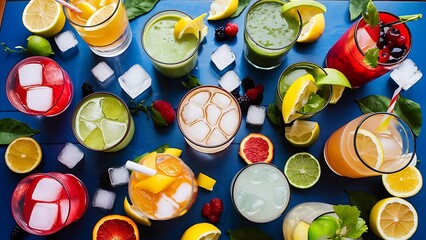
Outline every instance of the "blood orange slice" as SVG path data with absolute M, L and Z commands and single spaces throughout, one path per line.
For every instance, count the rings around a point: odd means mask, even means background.
M 272 161 L 273 155 L 273 145 L 271 141 L 265 136 L 261 134 L 257 133 L 251 133 L 243 139 L 240 145 L 239 154 L 244 160 L 248 164 L 256 163 L 259 162 L 263 162 L 268 163 Z
M 129 218 L 125 216 L 119 215 L 107 215 L 99 220 L 96 224 L 93 230 L 92 236 L 94 240 L 139 240 L 139 232 L 137 227 L 135 223 Z

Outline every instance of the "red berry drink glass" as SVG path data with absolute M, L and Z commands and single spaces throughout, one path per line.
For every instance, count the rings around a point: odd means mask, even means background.
M 88 205 L 88 193 L 84 185 L 78 178 L 71 174 L 65 174 L 52 172 L 50 173 L 38 173 L 30 175 L 19 182 L 12 195 L 11 206 L 13 217 L 19 226 L 29 233 L 37 235 L 47 235 L 55 233 L 75 221 L 82 217 L 86 210 Z
M 59 64 L 50 58 L 38 56 L 33 56 L 25 59 L 16 64 L 9 73 L 6 83 L 6 93 L 10 102 L 17 110 L 30 115 L 53 116 L 60 114 L 70 105 L 73 95 L 73 88 L 72 83 L 67 73 L 61 68 Z
M 406 59 L 411 48 L 411 33 L 406 24 L 396 24 L 391 27 L 382 27 L 387 24 L 399 20 L 398 16 L 385 12 L 379 12 L 380 21 L 380 25 L 372 29 L 362 18 L 352 25 L 339 39 L 330 49 L 326 57 L 326 66 L 330 68 L 335 68 L 342 72 L 349 80 L 352 86 L 356 88 L 361 86 L 385 74 L 396 67 Z M 379 50 L 379 58 L 377 67 L 373 68 L 363 62 L 365 56 L 365 52 L 372 47 L 377 47 Z M 394 37 L 390 36 L 393 28 L 397 30 L 399 37 Z

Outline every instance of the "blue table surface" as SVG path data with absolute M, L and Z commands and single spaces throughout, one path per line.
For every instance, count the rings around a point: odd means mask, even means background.
M 42 131 L 34 137 L 41 145 L 43 153 L 42 163 L 32 172 L 49 172 L 54 171 L 74 174 L 85 183 L 91 200 L 99 184 L 98 176 L 110 167 L 123 165 L 126 161 L 166 143 L 173 147 L 183 149 L 182 157 L 197 175 L 201 171 L 217 180 L 214 190 L 210 192 L 200 188 L 197 200 L 187 214 L 174 220 L 153 222 L 151 227 L 139 226 L 141 239 L 179 239 L 185 229 L 196 223 L 206 221 L 201 215 L 202 206 L 213 197 L 221 197 L 226 205 L 220 221 L 216 226 L 222 231 L 221 239 L 229 239 L 227 232 L 245 226 L 257 227 L 277 239 L 283 239 L 282 228 L 283 218 L 289 209 L 299 203 L 310 201 L 317 201 L 335 204 L 348 204 L 348 197 L 345 191 L 364 191 L 383 199 L 389 196 L 382 184 L 380 177 L 360 179 L 350 179 L 338 176 L 331 172 L 324 161 L 322 152 L 324 144 L 329 135 L 342 125 L 361 114 L 355 99 L 375 94 L 391 97 L 396 85 L 387 74 L 376 80 L 358 89 L 346 90 L 341 100 L 335 105 L 331 105 L 311 119 L 320 123 L 321 132 L 318 141 L 310 148 L 293 148 L 284 138 L 283 129 L 276 128 L 267 119 L 262 128 L 252 128 L 243 120 L 241 127 L 235 139 L 229 148 L 217 154 L 201 154 L 191 149 L 185 142 L 176 123 L 166 128 L 157 128 L 143 113 L 134 116 L 136 128 L 134 138 L 126 148 L 116 153 L 98 153 L 79 146 L 85 153 L 84 159 L 73 169 L 69 169 L 57 161 L 57 156 L 66 142 L 78 143 L 71 131 L 71 117 L 74 109 L 82 97 L 81 88 L 82 83 L 88 81 L 92 83 L 95 91 L 108 91 L 117 94 L 129 104 L 131 99 L 120 88 L 116 79 L 134 64 L 139 64 L 149 73 L 153 80 L 151 88 L 135 100 L 140 101 L 144 99 L 149 103 L 156 99 L 167 99 L 176 108 L 181 98 L 188 90 L 181 85 L 181 79 L 167 79 L 156 72 L 141 45 L 141 30 L 149 17 L 162 10 L 169 9 L 181 10 L 195 17 L 209 10 L 210 1 L 189 0 L 177 1 L 159 1 L 152 11 L 131 21 L 133 36 L 131 45 L 121 56 L 113 58 L 101 58 L 94 55 L 79 37 L 78 53 L 67 58 L 60 57 L 58 53 L 53 56 L 70 75 L 75 88 L 73 100 L 68 109 L 58 116 L 49 118 L 29 116 L 15 110 L 8 101 L 4 89 L 0 93 L 0 119 L 8 117 L 20 120 Z M 274 221 L 264 224 L 254 224 L 239 216 L 231 204 L 229 189 L 234 174 L 247 164 L 238 156 L 239 143 L 249 132 L 259 132 L 269 137 L 275 146 L 273 163 L 282 169 L 287 158 L 297 152 L 308 151 L 320 160 L 322 174 L 318 183 L 310 189 L 303 190 L 292 188 L 289 206 L 282 216 Z M 236 38 L 226 42 L 236 54 L 236 63 L 233 69 L 241 79 L 247 76 L 253 77 L 256 83 L 263 84 L 265 88 L 263 106 L 272 103 L 278 77 L 285 67 L 298 61 L 308 61 L 323 65 L 325 56 L 328 50 L 350 24 L 347 1 L 323 1 L 327 8 L 325 32 L 319 40 L 311 44 L 296 44 L 280 67 L 269 71 L 257 70 L 248 64 L 242 53 L 244 16 L 247 9 L 239 17 L 231 20 L 239 24 L 240 30 Z M 121 186 L 112 189 L 117 194 L 114 209 L 107 211 L 89 206 L 84 216 L 78 221 L 61 230 L 57 235 L 57 239 L 90 239 L 93 227 L 100 218 L 109 214 L 124 214 L 122 202 L 127 193 L 127 186 Z M 7 1 L 3 22 L 0 31 L 0 41 L 10 46 L 26 45 L 26 38 L 31 34 L 22 26 L 21 15 L 27 1 Z M 223 73 L 218 72 L 210 60 L 211 53 L 221 44 L 214 39 L 214 28 L 227 23 L 229 20 L 208 22 L 209 32 L 199 52 L 198 62 L 192 73 L 198 77 L 203 85 L 218 85 L 218 80 Z M 2 193 L 0 199 L 0 239 L 6 239 L 15 225 L 10 208 L 10 199 L 15 186 L 25 175 L 14 174 L 3 161 L 0 165 L 0 184 Z M 413 59 L 422 71 L 426 73 L 425 45 L 422 41 L 426 24 L 424 19 L 408 23 L 412 33 L 413 43 L 409 58 Z M 389 11 L 397 15 L 420 13 L 426 16 L 426 2 L 391 2 L 381 1 L 376 3 L 377 9 Z M 419 214 L 419 226 L 412 239 L 423 239 L 426 234 L 426 219 L 425 210 L 426 190 L 422 189 L 418 194 L 406 199 L 414 205 Z M 90 71 L 99 61 L 105 61 L 115 70 L 115 79 L 106 86 L 99 85 Z M 21 55 L 0 53 L 0 78 L 4 83 L 11 67 L 26 56 Z M 425 80 L 421 80 L 411 89 L 402 92 L 402 96 L 413 100 L 424 106 L 426 102 L 422 95 L 426 86 Z M 426 155 L 425 142 L 425 134 L 421 133 L 417 140 L 417 156 L 421 161 L 417 168 L 426 173 L 426 164 L 422 162 Z M 376 239 L 372 233 L 367 233 L 363 239 Z M 4 154 L 6 146 L 0 146 L 0 155 Z M 37 236 L 29 236 L 25 239 L 45 239 Z M 73 29 L 67 22 L 64 30 Z M 49 39 L 57 52 L 53 39 Z

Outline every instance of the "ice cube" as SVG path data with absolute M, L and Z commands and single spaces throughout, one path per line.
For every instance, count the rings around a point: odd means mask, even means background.
M 59 199 L 61 192 L 63 188 L 61 184 L 57 180 L 47 177 L 38 181 L 36 186 L 32 194 L 32 199 L 36 201 L 53 202 Z
M 359 28 L 357 32 L 357 37 L 358 43 L 362 51 L 365 52 L 370 49 L 376 47 L 376 42 L 371 38 L 369 33 L 364 29 L 366 28 Z
M 105 190 L 103 189 L 98 189 L 95 193 L 93 197 L 92 204 L 93 207 L 99 208 L 103 209 L 108 210 L 112 209 L 114 204 L 116 194 L 114 192 Z
M 64 83 L 64 74 L 61 68 L 57 63 L 52 61 L 53 62 L 48 62 L 43 68 L 43 75 L 45 82 L 46 80 L 46 85 L 51 86 L 62 86 Z
M 91 70 L 92 73 L 99 82 L 103 83 L 113 78 L 114 77 L 114 73 L 113 69 L 111 69 L 107 63 L 103 61 L 101 61 L 93 68 Z
M 18 74 L 19 84 L 24 87 L 26 86 L 37 85 L 41 85 L 42 83 L 42 71 L 43 67 L 41 64 L 35 63 L 31 63 L 29 64 L 21 65 L 18 70 Z
M 168 197 L 164 194 L 163 193 L 157 203 L 157 209 L 155 213 L 155 216 L 158 218 L 167 218 L 173 216 L 178 211 L 179 207 L 179 205 L 172 199 Z
M 231 98 L 228 96 L 221 93 L 215 93 L 212 99 L 212 102 L 216 104 L 218 106 L 223 109 L 226 109 L 231 103 Z
M 74 34 L 71 30 L 67 30 L 56 35 L 54 38 L 56 44 L 63 55 L 68 54 L 75 51 L 76 50 L 78 50 L 78 41 L 75 35 Z
M 64 223 L 67 221 L 70 209 L 70 201 L 67 199 L 61 199 L 59 203 L 60 212 L 61 216 L 61 220 L 63 224 Z
M 210 132 L 210 128 L 205 122 L 201 121 L 200 121 L 190 126 L 190 127 L 187 132 L 190 138 L 191 138 L 197 141 L 204 141 Z
M 55 203 L 40 203 L 40 202 L 35 204 L 32 210 L 29 221 L 29 226 L 34 229 L 45 231 L 52 229 L 52 228 L 57 220 L 58 216 L 58 210 L 59 212 L 58 205 Z
M 239 189 L 234 196 L 236 203 L 237 208 L 241 211 L 244 211 L 246 214 L 251 216 L 256 214 L 261 210 L 265 203 L 265 200 L 260 197 L 241 189 Z
M 282 208 L 286 206 L 288 202 L 289 198 L 289 195 L 288 188 L 284 187 L 274 187 L 273 190 L 273 202 L 274 206 L 278 208 Z
M 262 126 L 264 122 L 266 114 L 266 108 L 262 106 L 256 105 L 250 105 L 247 112 L 246 121 L 249 125 L 250 124 L 258 126 Z
M 216 125 L 222 112 L 218 107 L 212 104 L 209 104 L 206 109 L 207 121 L 208 121 L 210 125 Z
M 202 107 L 206 104 L 209 99 L 211 95 L 211 93 L 207 91 L 201 91 L 196 94 L 192 96 L 188 99 L 188 102 L 192 103 L 198 106 Z
M 212 132 L 210 136 L 208 137 L 207 142 L 206 140 L 207 145 L 212 146 L 217 146 L 224 143 L 227 139 L 227 138 L 219 129 L 215 128 Z
M 172 197 L 177 203 L 181 203 L 189 200 L 190 197 L 192 193 L 192 188 L 190 184 L 186 182 L 184 182 L 177 187 L 176 191 L 173 195 Z
M 214 51 L 211 56 L 211 59 L 218 69 L 221 71 L 231 64 L 235 61 L 235 55 L 231 48 L 226 44 L 223 44 Z
M 230 92 L 239 87 L 241 82 L 239 78 L 233 70 L 231 70 L 227 72 L 220 78 L 219 83 L 226 91 Z
M 251 178 L 250 179 L 253 184 L 259 184 L 265 182 L 266 178 L 266 172 L 264 168 L 258 167 L 259 168 L 255 168 L 249 169 L 249 170 L 251 174 Z
M 138 64 L 135 64 L 118 79 L 120 85 L 123 90 L 133 99 L 135 98 L 142 93 L 148 88 L 151 86 L 151 78 L 147 72 Z
M 238 120 L 238 114 L 237 110 L 233 109 L 231 109 L 223 114 L 221 119 L 220 120 L 219 126 L 222 131 L 229 136 L 236 132 L 236 129 L 237 131 L 239 121 Z
M 113 187 L 123 185 L 129 182 L 129 180 L 130 176 L 129 171 L 125 166 L 120 166 L 122 167 L 115 168 L 113 167 L 108 169 L 109 177 L 111 184 Z
M 75 167 L 83 158 L 84 157 L 84 153 L 82 150 L 72 143 L 69 142 L 65 144 L 58 157 L 58 161 L 65 165 L 66 166 L 71 169 Z
M 27 104 L 29 109 L 36 111 L 45 112 L 53 107 L 53 89 L 49 87 L 41 86 L 39 87 L 34 87 L 30 88 L 27 92 L 27 100 L 26 98 Z
M 391 72 L 390 77 L 400 86 L 402 86 L 404 90 L 407 90 L 413 85 L 422 77 L 422 73 L 414 62 L 410 59 L 406 59 L 396 68 Z
M 192 103 L 187 103 L 182 109 L 182 118 L 185 124 L 191 124 L 197 120 L 200 119 L 204 118 L 204 114 L 203 109 L 199 107 Z

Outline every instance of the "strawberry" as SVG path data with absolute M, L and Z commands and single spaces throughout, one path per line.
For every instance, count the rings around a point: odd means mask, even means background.
M 237 35 L 238 29 L 238 25 L 234 23 L 229 22 L 229 23 L 226 24 L 225 29 L 225 34 L 229 37 L 235 37 Z
M 202 209 L 202 214 L 203 216 L 208 218 L 211 214 L 211 207 L 210 203 L 206 203 L 206 205 L 205 203 Z
M 364 26 L 364 28 L 370 36 L 373 41 L 377 43 L 379 41 L 380 35 L 380 25 L 378 24 L 373 28 L 371 28 L 371 26 L 367 24 L 367 25 Z
M 255 101 L 260 92 L 259 90 L 255 88 L 250 88 L 252 89 L 247 90 L 246 94 L 250 100 L 250 101 L 254 102 L 252 101 Z
M 219 198 L 212 198 L 210 202 L 210 206 L 211 214 L 214 215 L 220 216 L 220 215 L 223 211 L 223 203 L 221 199 Z
M 173 123 L 175 119 L 175 113 L 173 108 L 171 104 L 168 102 L 164 100 L 158 100 L 153 102 L 152 109 L 152 116 L 156 125 L 161 126 L 167 126 Z

